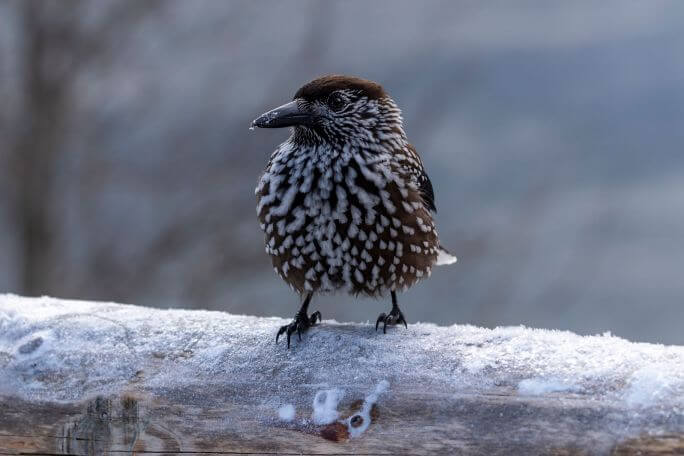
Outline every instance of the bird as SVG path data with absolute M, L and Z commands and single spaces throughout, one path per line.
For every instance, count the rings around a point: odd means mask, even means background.
M 430 275 L 434 266 L 455 263 L 457 258 L 441 246 L 433 217 L 436 211 L 434 190 L 421 158 L 406 137 L 400 108 L 380 84 L 360 77 L 333 74 L 316 78 L 299 88 L 291 101 L 267 112 L 253 120 L 250 128 L 291 128 L 291 135 L 275 149 L 255 188 L 257 217 L 265 238 L 265 251 L 270 256 L 274 270 L 303 300 L 291 323 L 281 326 L 276 335 L 276 344 L 281 335 L 286 334 L 289 349 L 291 335 L 296 332 L 300 341 L 302 333 L 323 319 L 319 311 L 307 314 L 313 295 L 339 292 L 376 297 L 391 295 L 392 309 L 377 316 L 375 327 L 376 332 L 381 322 L 384 334 L 388 325 L 408 324 L 397 303 L 397 295 Z

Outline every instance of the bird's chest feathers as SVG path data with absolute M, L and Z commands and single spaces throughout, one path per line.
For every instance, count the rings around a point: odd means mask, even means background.
M 349 147 L 338 150 L 320 149 L 294 152 L 285 146 L 274 154 L 256 189 L 258 199 L 257 212 L 261 226 L 266 234 L 266 252 L 272 255 L 277 272 L 287 280 L 299 280 L 298 288 L 307 290 L 310 286 L 325 290 L 334 288 L 342 283 L 359 287 L 363 284 L 365 292 L 372 293 L 391 282 L 401 286 L 395 270 L 401 259 L 420 254 L 433 255 L 427 248 L 433 245 L 432 223 L 417 195 L 415 185 L 403 179 L 389 155 L 362 153 Z M 429 273 L 429 260 L 419 271 L 411 266 L 410 271 L 418 278 L 423 272 Z M 407 236 L 413 236 L 415 244 L 406 242 Z M 370 275 L 368 280 L 363 279 L 367 271 Z M 302 277 L 295 275 L 301 271 Z
M 296 219 L 304 217 L 309 221 L 308 231 L 316 231 L 316 238 L 320 239 L 326 237 L 322 230 L 329 228 L 332 221 L 345 224 L 361 217 L 360 212 L 375 213 L 383 199 L 391 205 L 389 195 L 385 189 L 389 181 L 398 179 L 392 173 L 388 155 L 368 156 L 347 146 L 337 149 L 326 147 L 311 148 L 279 155 L 277 151 L 259 184 L 256 194 L 260 196 L 257 210 L 259 214 L 265 209 L 264 217 L 266 222 L 281 222 L 285 219 Z M 286 233 L 288 227 L 282 226 Z M 292 225 L 290 229 L 298 228 Z
M 293 152 L 286 145 L 283 150 L 276 151 L 267 170 L 260 181 L 256 192 L 259 198 L 257 209 L 261 224 L 267 235 L 267 249 L 272 255 L 291 251 L 293 245 L 298 248 L 295 252 L 314 249 L 321 255 L 327 257 L 339 257 L 351 244 L 351 240 L 344 242 L 347 237 L 356 238 L 359 234 L 364 243 L 377 239 L 377 233 L 366 233 L 358 228 L 364 224 L 382 223 L 379 216 L 387 223 L 389 219 L 382 214 L 395 211 L 395 207 L 386 188 L 391 181 L 401 181 L 392 172 L 388 155 L 370 156 L 362 154 L 348 146 L 337 149 L 322 147 Z

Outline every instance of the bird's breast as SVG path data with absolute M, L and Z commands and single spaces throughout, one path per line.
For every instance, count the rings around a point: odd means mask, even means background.
M 389 160 L 368 160 L 348 151 L 342 150 L 334 154 L 307 156 L 303 154 L 274 155 L 256 189 L 258 220 L 265 233 L 266 251 L 271 257 L 275 271 L 298 292 L 327 292 L 342 288 L 354 293 L 376 295 L 388 290 L 404 289 L 430 273 L 437 256 L 438 242 L 431 214 L 426 208 L 415 185 Z

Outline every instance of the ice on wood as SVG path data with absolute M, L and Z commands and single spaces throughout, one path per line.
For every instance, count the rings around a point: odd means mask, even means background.
M 387 395 L 406 387 L 460 394 L 506 390 L 513 394 L 541 396 L 562 394 L 590 398 L 636 414 L 648 408 L 666 419 L 684 414 L 684 347 L 634 343 L 609 335 L 579 336 L 569 332 L 512 327 L 485 329 L 461 324 L 447 327 L 415 323 L 406 328 L 391 328 L 385 336 L 368 324 L 347 324 L 326 320 L 309 331 L 288 350 L 273 340 L 278 327 L 288 321 L 280 318 L 260 318 L 216 312 L 170 310 L 166 311 L 118 304 L 22 297 L 0 295 L 0 393 L 38 400 L 66 401 L 133 390 L 156 392 L 220 385 L 226 378 L 250 378 L 254 395 L 277 411 L 282 404 L 292 404 L 292 408 L 277 413 L 285 421 L 297 410 L 317 423 L 347 419 L 347 415 L 337 418 L 338 405 L 375 394 L 379 406 Z M 326 391 L 325 397 L 298 397 L 294 385 L 312 385 L 315 391 Z
M 542 395 L 555 392 L 578 391 L 579 387 L 571 381 L 567 380 L 552 378 L 529 378 L 521 381 L 518 385 L 518 393 L 525 395 Z
M 340 401 L 344 395 L 344 391 L 336 388 L 319 391 L 317 392 L 314 398 L 312 408 L 313 408 L 312 417 L 314 424 L 319 425 L 329 424 L 336 420 L 340 416 L 337 408 Z
M 295 407 L 291 404 L 283 404 L 278 410 L 278 415 L 281 420 L 286 421 L 292 421 L 294 419 L 296 411 L 295 412 Z
M 389 388 L 389 382 L 383 379 L 375 388 L 373 392 L 366 397 L 362 405 L 360 412 L 346 419 L 345 422 L 348 428 L 351 438 L 359 438 L 367 429 L 371 423 L 371 411 L 374 405 L 378 402 L 380 395 L 386 392 Z

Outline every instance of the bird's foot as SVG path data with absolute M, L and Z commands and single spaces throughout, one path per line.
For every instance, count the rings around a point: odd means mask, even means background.
M 386 329 L 388 325 L 395 325 L 401 323 L 407 328 L 407 324 L 403 314 L 398 307 L 393 307 L 389 314 L 382 313 L 378 316 L 375 327 L 376 332 L 380 323 L 383 322 L 383 333 L 386 333 Z
M 286 333 L 287 337 L 287 347 L 289 350 L 291 335 L 296 332 L 300 341 L 301 341 L 301 334 L 315 324 L 317 319 L 320 323 L 322 320 L 321 312 L 317 311 L 311 314 L 311 316 L 307 316 L 306 313 L 298 312 L 291 323 L 281 326 L 276 336 L 276 344 L 279 338 L 282 334 Z

